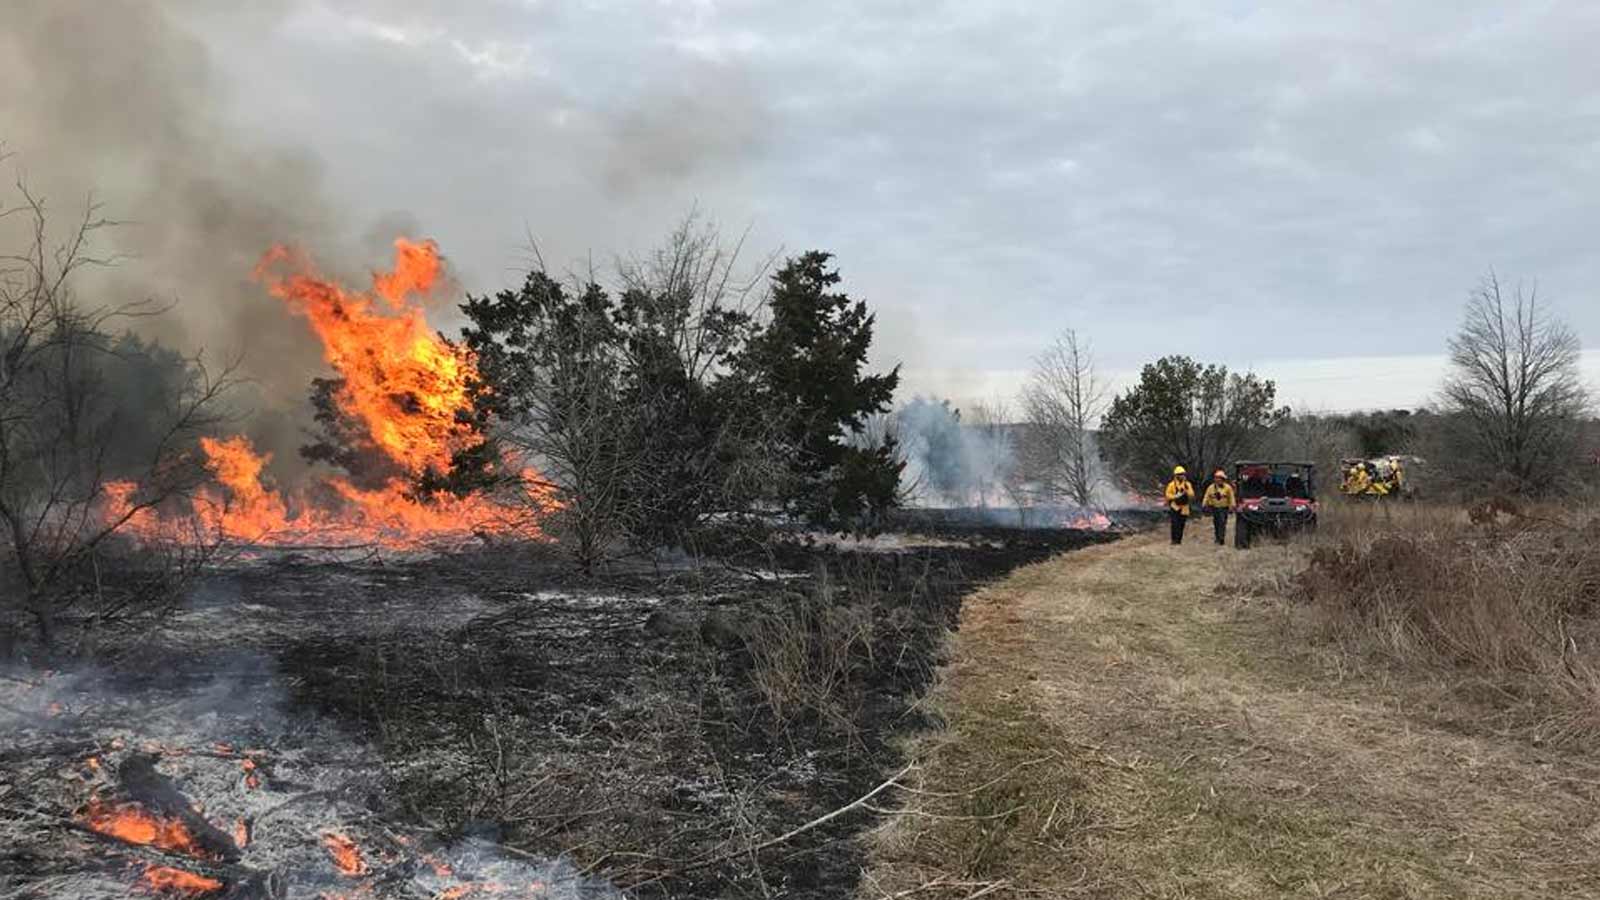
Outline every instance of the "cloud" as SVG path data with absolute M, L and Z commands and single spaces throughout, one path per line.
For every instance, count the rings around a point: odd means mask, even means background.
M 495 287 L 514 277 L 525 226 L 554 260 L 583 260 L 647 246 L 692 204 L 752 233 L 752 247 L 834 250 L 849 288 L 879 309 L 880 361 L 977 384 L 1018 368 L 1064 326 L 1091 335 L 1103 361 L 1127 370 L 1174 351 L 1244 367 L 1257 359 L 1398 357 L 1439 353 L 1467 291 L 1487 267 L 1538 282 L 1587 340 L 1600 343 L 1600 260 L 1590 245 L 1600 226 L 1600 82 L 1591 60 L 1600 35 L 1600 5 L 1451 2 L 1245 5 L 1220 1 L 1096 5 L 828 0 L 804 5 L 763 1 L 672 3 L 397 0 L 284 0 L 245 26 L 192 1 L 171 15 L 187 36 L 176 59 L 204 69 L 205 96 L 144 120 L 153 133 L 203 116 L 282 152 L 243 155 L 240 170 L 301 178 L 295 197 L 358 223 L 403 209 L 442 243 L 470 287 Z M 73 153 L 62 162 L 117 171 L 138 167 L 116 154 Z M 284 229 L 331 221 L 298 209 L 275 189 Z

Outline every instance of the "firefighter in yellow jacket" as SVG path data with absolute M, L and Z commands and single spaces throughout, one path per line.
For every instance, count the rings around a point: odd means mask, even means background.
M 1223 470 L 1219 469 L 1214 472 L 1212 482 L 1207 487 L 1202 500 L 1202 510 L 1210 514 L 1213 521 L 1216 545 L 1224 545 L 1228 517 L 1236 506 L 1236 493 Z
M 1172 479 L 1166 485 L 1164 494 L 1171 527 L 1171 541 L 1174 546 L 1182 543 L 1185 526 L 1195 494 L 1194 488 L 1187 478 L 1186 470 L 1182 465 L 1174 467 Z

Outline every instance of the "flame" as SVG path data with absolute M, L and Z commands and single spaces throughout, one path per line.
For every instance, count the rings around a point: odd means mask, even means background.
M 430 241 L 415 243 L 400 238 L 396 243 L 396 270 L 374 275 L 373 291 L 385 300 L 394 316 L 377 311 L 372 296 L 347 290 L 319 276 L 291 250 L 280 245 L 269 250 L 256 269 L 256 277 L 293 312 L 306 318 L 323 345 L 324 359 L 345 379 L 337 398 L 340 408 L 363 423 L 374 442 L 411 475 L 449 471 L 452 452 L 471 446 L 478 436 L 458 414 L 467 409 L 476 376 L 475 362 L 466 350 L 446 344 L 427 324 L 420 306 L 408 303 L 409 295 L 430 293 L 442 269 L 435 245 Z M 277 271 L 285 263 L 299 270 L 283 275 Z
M 160 849 L 182 853 L 196 858 L 213 859 L 214 855 L 201 846 L 193 833 L 181 820 L 157 816 L 135 803 L 118 805 L 105 803 L 96 797 L 91 799 L 82 814 L 86 826 L 95 832 L 109 836 L 130 844 L 153 846 Z
M 335 832 L 324 834 L 323 843 L 334 863 L 341 873 L 351 877 L 363 875 L 368 872 L 368 867 L 363 859 L 358 846 L 348 836 Z
M 151 865 L 147 867 L 142 879 L 148 886 L 156 890 L 198 895 L 217 891 L 225 887 L 222 881 L 172 867 Z
M 476 447 L 482 439 L 468 416 L 479 380 L 475 357 L 467 349 L 450 344 L 428 327 L 419 298 L 431 293 L 443 275 L 443 264 L 434 242 L 401 239 L 397 240 L 394 270 L 373 274 L 371 292 L 352 291 L 318 274 L 305 255 L 281 245 L 268 250 L 254 270 L 255 278 L 293 314 L 305 319 L 322 346 L 324 359 L 341 378 L 333 401 L 402 475 L 374 489 L 337 477 L 325 479 L 323 495 L 338 500 L 332 507 L 274 488 L 264 477 L 272 456 L 257 451 L 246 437 L 202 438 L 200 449 L 214 483 L 194 498 L 189 518 L 224 540 L 264 544 L 325 543 L 349 545 L 375 543 L 401 548 L 486 533 L 513 533 L 541 540 L 537 511 L 556 507 L 553 492 L 531 468 L 521 471 L 522 502 L 506 503 L 484 495 L 458 497 L 443 491 L 419 500 L 411 490 L 415 478 L 449 473 L 457 453 Z M 106 517 L 127 520 L 130 532 L 147 539 L 171 538 L 178 528 L 152 510 L 137 508 L 138 485 L 119 481 L 105 487 Z
M 1077 516 L 1066 526 L 1073 529 L 1101 531 L 1110 529 L 1113 524 L 1110 518 L 1103 513 L 1095 512 Z

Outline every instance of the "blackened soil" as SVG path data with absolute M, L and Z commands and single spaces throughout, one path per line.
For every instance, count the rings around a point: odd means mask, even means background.
M 207 584 L 198 612 L 276 662 L 275 679 L 289 686 L 289 712 L 332 718 L 350 735 L 378 747 L 385 769 L 375 815 L 436 830 L 443 838 L 472 833 L 539 856 L 561 855 L 641 897 L 844 897 L 852 895 L 863 863 L 853 836 L 873 823 L 869 813 L 853 812 L 763 850 L 751 850 L 856 799 L 900 767 L 893 738 L 926 724 L 913 705 L 939 665 L 943 634 L 958 622 L 961 599 L 978 583 L 1057 553 L 1115 537 L 1066 529 L 1025 531 L 945 524 L 937 546 L 868 552 L 793 543 L 735 565 L 649 567 L 579 579 L 562 561 L 518 547 L 394 564 L 285 559 L 242 568 Z M 186 665 L 205 668 L 199 653 Z

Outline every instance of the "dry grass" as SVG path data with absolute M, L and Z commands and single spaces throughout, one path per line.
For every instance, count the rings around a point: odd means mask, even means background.
M 912 654 L 911 645 L 928 626 L 919 626 L 918 604 L 932 591 L 950 591 L 949 574 L 928 565 L 907 575 L 867 564 L 820 568 L 806 591 L 756 615 L 739 630 L 750 661 L 750 679 L 778 731 L 787 731 L 797 724 L 818 724 L 835 737 L 855 744 L 867 694 L 886 662 L 897 665 Z
M 1491 898 L 1600 897 L 1600 758 L 1589 748 L 1541 746 L 1493 722 L 1480 700 L 1377 659 L 1370 667 L 1337 642 L 1314 643 L 1323 626 L 1318 608 L 1286 598 L 1306 558 L 1306 546 L 1264 546 L 1244 554 L 1199 543 L 1172 549 L 1153 537 L 1075 553 L 1019 572 L 968 601 L 952 663 L 929 701 L 949 724 L 908 748 L 918 763 L 916 789 L 900 796 L 904 809 L 875 834 L 874 858 L 862 897 L 1058 897 L 1263 898 L 1272 897 Z M 1348 540 L 1360 523 L 1333 523 L 1322 540 Z
M 1379 657 L 1401 667 L 1426 667 L 1489 684 L 1527 714 L 1540 739 L 1592 740 L 1600 729 L 1600 519 L 1584 521 L 1561 509 L 1520 510 L 1511 504 L 1485 504 L 1471 516 L 1450 509 L 1412 507 L 1384 516 L 1370 509 L 1333 508 L 1332 527 L 1312 544 L 1308 569 L 1298 578 L 1297 595 L 1311 603 L 1325 634 L 1358 658 Z

